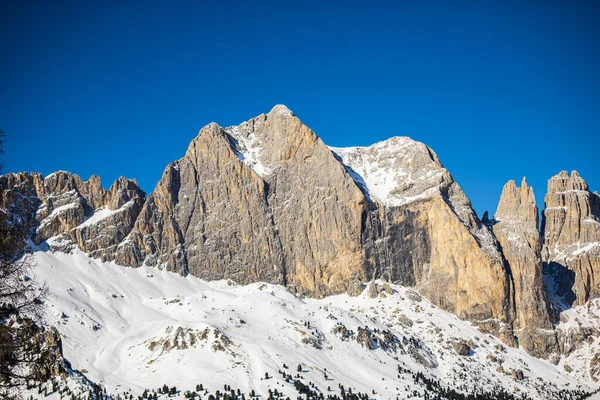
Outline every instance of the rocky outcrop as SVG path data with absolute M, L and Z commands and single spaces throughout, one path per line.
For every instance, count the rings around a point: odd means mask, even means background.
M 3 356 L 10 354 L 14 357 L 3 357 L 2 368 L 15 368 L 23 376 L 27 376 L 31 381 L 44 382 L 50 379 L 61 376 L 66 377 L 70 370 L 70 365 L 63 356 L 61 338 L 57 330 L 53 327 L 46 327 L 35 322 L 28 318 L 24 318 L 17 314 L 13 314 L 3 320 L 0 326 L 0 335 L 2 342 L 8 349 L 2 348 Z M 16 375 L 3 383 L 11 382 L 13 384 L 26 383 Z M 6 385 L 2 388 L 6 391 Z M 7 394 L 3 390 L 1 394 Z M 6 349 L 7 353 L 3 354 Z
M 455 351 L 458 355 L 465 356 L 471 355 L 472 349 L 466 342 L 459 340 L 457 340 L 452 342 L 452 346 Z
M 561 348 L 559 341 L 560 337 L 555 330 L 546 330 L 535 327 L 525 327 L 516 332 L 519 346 L 535 357 L 546 359 L 552 354 L 559 355 Z
M 279 105 L 273 108 L 268 114 L 259 116 L 237 127 L 228 128 L 227 131 L 236 152 L 265 182 L 267 187 L 266 200 L 272 213 L 274 226 L 282 247 L 287 285 L 301 293 L 319 296 L 346 291 L 352 278 L 357 277 L 364 281 L 367 277 L 364 270 L 364 253 L 361 240 L 363 218 L 368 205 L 364 195 L 332 153 L 317 135 L 284 106 Z M 257 164 L 251 162 L 255 153 Z
M 538 226 L 539 218 L 533 190 L 524 177 L 521 186 L 517 187 L 515 181 L 510 181 L 505 185 L 492 223 L 493 231 L 498 240 L 505 258 L 509 266 L 514 287 L 515 319 L 512 327 L 521 340 L 521 332 L 524 336 L 520 343 L 527 351 L 539 351 L 542 346 L 532 338 L 540 338 L 543 333 L 536 328 L 548 329 L 552 327 L 547 309 L 547 303 L 543 285 L 541 252 L 542 248 Z
M 9 174 L 0 176 L 0 231 L 3 233 L 0 236 L 1 248 L 7 252 L 6 257 L 12 257 L 20 253 L 23 249 L 30 234 L 30 227 L 36 224 L 36 213 L 41 203 L 40 199 L 37 196 L 36 188 L 42 179 L 40 174 L 17 173 L 19 174 Z
M 83 250 L 104 259 L 113 259 L 115 251 L 114 246 L 121 241 L 131 230 L 144 202 L 145 196 L 135 181 L 119 178 L 108 191 L 102 189 L 99 176 L 93 176 L 85 183 L 79 176 L 66 172 L 60 171 L 43 178 L 41 174 L 31 173 L 8 174 L 0 177 L 0 208 L 7 216 L 1 219 L 12 226 L 5 231 L 18 233 L 23 236 L 13 240 L 15 253 L 21 250 L 25 244 L 26 234 L 32 231 L 31 238 L 35 245 L 39 245 L 49 239 L 61 235 L 72 240 Z
M 136 182 L 122 177 L 114 182 L 110 189 L 106 192 L 100 187 L 94 196 L 90 196 L 87 204 L 93 204 L 95 209 L 92 215 L 88 217 L 85 221 L 69 231 L 70 238 L 84 251 L 96 258 L 100 258 L 104 260 L 113 259 L 118 249 L 117 245 L 130 233 L 141 210 L 145 199 L 145 193 L 138 187 Z
M 595 353 L 590 360 L 589 365 L 589 374 L 593 381 L 596 382 L 599 380 L 600 376 L 600 353 Z
M 365 273 L 404 285 L 416 286 L 422 294 L 441 307 L 454 313 L 465 319 L 477 320 L 496 319 L 508 324 L 511 311 L 509 277 L 496 241 L 490 231 L 476 216 L 467 197 L 430 148 L 409 138 L 397 137 L 367 147 L 331 148 L 370 202 L 363 230 L 366 262 Z
M 191 143 L 185 156 L 168 166 L 158 184 L 144 206 L 127 243 L 120 247 L 116 260 L 129 265 L 156 265 L 184 274 L 188 272 L 203 279 L 231 279 L 239 283 L 262 281 L 284 284 L 283 251 L 275 231 L 273 216 L 267 202 L 267 185 L 250 167 L 237 158 L 224 130 L 215 124 L 211 124 L 201 130 L 198 136 Z
M 586 303 L 590 299 L 600 295 L 600 229 L 600 197 L 595 193 L 590 192 L 587 184 L 575 170 L 569 175 L 565 170 L 550 179 L 548 185 L 548 192 L 545 198 L 546 208 L 543 213 L 542 230 L 544 241 L 542 256 L 550 294 L 555 307 L 559 310 Z

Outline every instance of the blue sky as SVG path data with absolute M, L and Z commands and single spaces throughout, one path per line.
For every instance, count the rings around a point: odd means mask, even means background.
M 526 175 L 541 204 L 548 178 L 561 170 L 577 169 L 595 191 L 600 189 L 600 171 L 597 160 L 600 138 L 600 1 L 549 1 L 515 1 L 327 2 L 216 2 L 209 1 L 149 2 L 2 2 L 0 6 L 0 47 L 4 59 L 0 66 L 0 126 L 7 134 L 4 172 L 35 171 L 46 174 L 59 169 L 71 171 L 86 179 L 92 174 L 100 175 L 106 188 L 120 175 L 137 178 L 143 189 L 150 193 L 168 163 L 181 157 L 200 128 L 212 120 L 226 127 L 270 110 L 274 104 L 285 103 L 330 146 L 367 145 L 396 135 L 409 136 L 432 147 L 472 201 L 477 212 L 495 209 L 504 182 Z

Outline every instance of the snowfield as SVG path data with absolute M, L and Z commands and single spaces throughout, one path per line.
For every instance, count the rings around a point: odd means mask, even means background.
M 520 350 L 507 347 L 494 337 L 482 333 L 469 323 L 437 308 L 410 289 L 393 285 L 383 285 L 377 298 L 368 298 L 366 289 L 360 297 L 341 295 L 320 299 L 300 299 L 281 286 L 259 283 L 241 287 L 230 281 L 207 282 L 150 267 L 127 268 L 93 259 L 76 249 L 72 254 L 35 251 L 35 277 L 48 285 L 49 295 L 45 305 L 45 323 L 56 326 L 62 336 L 64 353 L 75 369 L 82 370 L 88 378 L 116 394 L 130 389 L 136 398 L 145 388 L 155 389 L 164 384 L 178 387 L 180 396 L 200 384 L 212 392 L 228 384 L 248 394 L 252 389 L 267 399 L 269 389 L 276 389 L 291 398 L 299 397 L 292 383 L 287 383 L 278 372 L 287 363 L 289 373 L 296 376 L 298 363 L 302 366 L 302 382 L 311 382 L 327 395 L 327 387 L 339 394 L 338 385 L 368 394 L 374 399 L 406 398 L 407 394 L 417 392 L 412 398 L 423 398 L 424 385 L 415 383 L 411 373 L 399 372 L 399 368 L 440 380 L 442 385 L 462 390 L 480 388 L 491 391 L 497 384 L 512 393 L 525 393 L 536 399 L 561 398 L 556 393 L 561 389 L 595 390 L 597 385 L 587 376 L 585 354 L 573 354 L 583 360 L 563 360 L 558 366 L 532 357 Z M 472 351 L 464 356 L 458 355 L 451 344 L 459 340 L 470 343 Z M 572 310 L 567 324 L 575 324 L 578 310 Z M 566 362 L 572 363 L 573 373 L 568 373 L 562 368 Z M 525 379 L 516 379 L 520 370 Z

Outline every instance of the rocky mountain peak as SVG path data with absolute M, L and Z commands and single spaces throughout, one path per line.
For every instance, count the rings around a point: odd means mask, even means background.
M 282 104 L 276 104 L 271 110 L 268 114 L 268 115 L 273 116 L 273 115 L 286 116 L 295 116 L 295 114 L 286 106 Z
M 569 175 L 565 170 L 549 179 L 548 192 L 545 198 L 546 208 L 543 213 L 542 230 L 544 241 L 543 257 L 549 274 L 556 278 L 558 283 L 552 286 L 556 289 L 554 293 L 556 307 L 561 308 L 570 307 L 573 303 L 577 305 L 585 303 L 589 298 L 600 295 L 600 281 L 597 277 L 600 272 L 600 198 L 597 194 L 590 192 L 587 183 L 575 170 Z
M 547 347 L 552 345 L 552 334 L 546 339 L 544 332 L 538 328 L 550 328 L 551 324 L 543 285 L 541 251 L 542 247 L 538 227 L 538 211 L 533 190 L 528 184 L 524 176 L 519 188 L 514 180 L 510 180 L 504 185 L 492 226 L 493 232 L 499 243 L 504 257 L 510 269 L 514 293 L 515 311 L 513 326 L 520 345 L 530 352 L 540 356 L 547 353 Z
M 588 191 L 588 185 L 585 181 L 579 174 L 577 171 L 573 170 L 570 176 L 567 171 L 561 171 L 556 175 L 550 178 L 548 185 L 548 193 L 559 193 L 576 190 Z
M 516 221 L 524 224 L 531 228 L 537 229 L 539 221 L 538 210 L 535 199 L 533 188 L 528 185 L 525 177 L 522 178 L 521 187 L 517 187 L 515 181 L 511 180 L 506 183 L 503 189 L 494 219 L 498 221 Z
M 120 208 L 130 201 L 138 198 L 142 203 L 146 194 L 139 187 L 136 181 L 128 179 L 122 176 L 117 179 L 106 193 L 106 198 L 105 202 L 106 206 L 109 210 L 116 210 Z
M 600 214 L 600 203 L 597 195 L 589 191 L 588 185 L 582 177 L 575 170 L 569 175 L 565 170 L 550 179 L 548 183 L 548 192 L 545 198 L 546 209 L 544 211 L 544 220 L 543 233 L 546 246 L 550 247 L 578 243 L 594 242 L 600 239 L 598 230 L 593 223 L 585 223 L 590 220 L 596 220 Z

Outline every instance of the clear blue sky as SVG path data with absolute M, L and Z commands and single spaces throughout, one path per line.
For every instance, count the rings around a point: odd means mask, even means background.
M 226 127 L 270 110 L 277 103 L 286 104 L 328 144 L 333 146 L 366 145 L 396 135 L 409 136 L 432 147 L 471 199 L 478 213 L 495 209 L 504 182 L 526 175 L 536 191 L 538 204 L 543 201 L 548 177 L 564 169 L 577 169 L 594 190 L 600 189 L 599 147 L 600 141 L 600 1 L 482 1 L 330 2 L 295 1 L 239 2 L 188 1 L 172 2 L 45 2 L 5 1 L 0 2 L 0 128 L 8 133 L 4 159 L 5 172 L 36 171 L 46 174 L 59 169 L 75 172 L 85 179 L 99 173 L 106 188 L 120 175 L 137 178 L 143 189 L 150 193 L 168 163 L 181 157 L 200 128 L 212 120 Z

